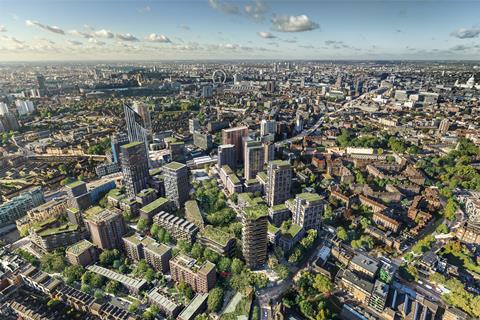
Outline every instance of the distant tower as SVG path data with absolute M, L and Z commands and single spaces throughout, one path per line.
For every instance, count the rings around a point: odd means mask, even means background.
M 147 138 L 152 141 L 152 127 L 151 116 L 150 112 L 149 107 L 146 103 L 140 102 L 135 102 L 133 105 L 134 110 L 139 114 L 141 118 L 143 123 L 143 127 L 146 129 L 148 137 Z
M 275 81 L 271 80 L 273 81 L 268 81 L 267 84 L 267 92 L 270 93 L 274 93 L 276 88 Z
M 38 74 L 37 77 L 37 82 L 39 90 L 41 94 L 41 95 L 45 95 L 47 93 L 46 86 L 46 81 L 44 76 L 40 74 Z
M 148 152 L 148 132 L 144 124 L 144 120 L 142 118 L 139 113 L 138 113 L 132 108 L 128 105 L 124 105 L 124 110 L 126 122 L 128 137 L 130 142 L 138 141 L 139 142 L 143 142 L 147 151 Z M 147 158 L 148 154 L 147 152 Z
M 228 165 L 233 171 L 236 167 L 237 161 L 235 146 L 235 145 L 231 144 L 225 144 L 218 146 L 218 167 L 220 168 L 224 165 Z
M 129 198 L 134 198 L 141 190 L 146 189 L 149 176 L 148 158 L 144 143 L 136 141 L 121 146 L 121 165 L 124 178 L 125 184 Z
M 180 209 L 189 198 L 190 186 L 188 174 L 188 170 L 186 165 L 178 162 L 172 162 L 163 166 L 162 169 L 164 176 L 164 180 L 166 196 L 172 203 L 174 203 L 177 209 Z
M 128 136 L 126 133 L 120 132 L 122 133 L 115 134 L 111 136 L 112 161 L 116 163 L 120 163 L 120 152 L 121 152 L 120 148 L 121 146 L 127 144 L 129 141 Z
M 341 75 L 340 74 L 337 78 L 335 85 L 336 88 L 339 89 L 342 87 L 342 80 L 343 80 Z
M 438 130 L 439 134 L 443 135 L 447 132 L 448 132 L 450 124 L 448 119 L 446 118 L 440 122 L 440 124 Z
M 237 159 L 237 163 L 241 163 L 243 159 L 243 138 L 248 137 L 248 126 L 242 126 L 240 127 L 230 128 L 222 130 L 222 144 L 233 144 L 235 147 Z
M 264 149 L 261 142 L 257 141 L 246 141 L 244 149 L 245 151 L 244 178 L 247 180 L 255 178 L 257 174 L 263 170 L 264 162 Z
M 267 172 L 268 178 L 266 189 L 266 196 L 268 205 L 272 206 L 283 203 L 290 198 L 291 185 L 292 179 L 292 169 L 290 163 L 287 161 L 276 160 L 269 163 Z

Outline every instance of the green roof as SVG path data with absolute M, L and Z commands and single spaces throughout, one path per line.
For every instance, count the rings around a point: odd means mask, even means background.
M 154 176 L 161 173 L 162 172 L 161 168 L 156 168 L 149 171 L 150 176 Z
M 147 205 L 141 208 L 140 210 L 148 214 L 149 213 L 158 208 L 164 205 L 169 202 L 169 200 L 165 198 L 161 197 L 159 198 Z
M 254 206 L 245 208 L 244 211 L 245 214 L 244 215 L 246 219 L 251 220 L 255 220 L 268 215 L 268 210 L 267 206 L 263 205 L 256 205 Z
M 280 160 L 274 160 L 269 163 L 271 163 L 277 166 L 282 167 L 289 167 L 291 166 L 289 162 L 288 161 Z
M 322 199 L 323 198 L 319 195 L 315 193 L 303 193 L 295 195 L 298 198 L 303 199 L 310 202 L 317 201 L 321 201 Z
M 123 148 L 129 148 L 134 147 L 138 145 L 143 144 L 143 142 L 133 141 L 135 142 L 131 142 L 127 144 L 120 146 Z
M 184 165 L 186 164 L 184 164 L 177 162 L 171 162 L 167 164 L 162 167 L 165 168 L 172 170 L 178 170 L 186 166 Z
M 67 184 L 67 187 L 72 188 L 74 188 L 85 183 L 86 182 L 80 181 L 82 180 L 78 180 L 76 181 L 75 181 L 69 184 Z
M 113 198 L 117 200 L 118 200 L 123 197 L 123 195 L 120 190 L 121 189 L 113 189 L 108 192 L 108 196 Z
M 66 209 L 73 213 L 77 213 L 80 211 L 78 209 L 74 207 L 69 207 L 71 208 Z
M 247 186 L 248 185 L 259 183 L 257 182 L 259 181 L 255 178 L 253 178 L 246 181 Z
M 231 170 L 230 166 L 226 165 L 223 165 L 222 168 L 225 172 L 227 174 L 233 173 L 232 168 Z
M 202 221 L 203 223 L 203 217 L 199 208 L 198 204 L 196 200 L 190 200 L 185 202 L 185 209 L 186 215 L 190 217 L 194 220 L 197 221 Z
M 271 207 L 271 210 L 275 212 L 278 211 L 282 211 L 287 209 L 286 205 L 284 204 L 277 204 L 279 205 L 275 205 Z
M 152 188 L 147 188 L 149 189 L 145 189 L 141 191 L 141 192 L 136 195 L 142 197 L 143 197 L 156 192 L 156 190 Z
M 258 176 L 261 180 L 266 181 L 268 177 L 266 173 L 264 172 L 260 172 L 258 173 L 257 174 L 257 178 Z
M 226 246 L 231 239 L 234 239 L 234 235 L 223 231 L 210 225 L 207 225 L 204 229 L 200 231 L 201 236 L 209 239 L 223 246 Z
M 270 223 L 268 223 L 268 232 L 274 234 L 277 232 L 278 232 L 279 228 L 278 228 Z
M 234 185 L 235 184 L 239 184 L 240 182 L 239 178 L 233 173 L 231 174 L 228 175 L 228 176 Z
M 43 237 L 61 233 L 75 231 L 78 229 L 78 225 L 76 224 L 67 223 L 58 227 L 50 228 L 44 230 L 39 233 L 39 236 Z
M 104 211 L 105 209 L 99 206 L 95 206 L 90 208 L 85 211 L 85 217 L 92 217 Z
M 164 142 L 167 143 L 172 143 L 177 141 L 177 139 L 173 137 L 166 137 L 165 139 L 164 137 Z
M 302 227 L 301 226 L 296 224 L 292 224 L 285 234 L 283 235 L 291 236 L 289 237 L 294 238 L 302 229 Z
M 68 247 L 66 250 L 67 253 L 70 253 L 78 256 L 80 254 L 91 247 L 95 246 L 89 241 L 87 240 L 82 240 Z

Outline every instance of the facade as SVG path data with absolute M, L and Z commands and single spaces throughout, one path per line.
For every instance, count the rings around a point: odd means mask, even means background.
M 76 224 L 69 223 L 61 224 L 54 218 L 53 218 L 30 229 L 30 241 L 46 252 L 51 251 L 57 248 L 68 246 L 84 239 L 88 234 Z
M 147 187 L 147 183 L 149 176 L 149 171 L 147 151 L 143 143 L 137 142 L 131 142 L 121 147 L 121 165 L 128 197 L 133 199 L 139 192 Z
M 119 212 L 98 207 L 93 207 L 85 212 L 85 222 L 90 233 L 92 242 L 98 247 L 103 250 L 121 247 L 122 243 L 122 237 L 126 231 L 126 226 L 122 214 Z
M 319 229 L 321 224 L 324 203 L 322 197 L 317 194 L 313 193 L 302 193 L 296 195 L 295 199 L 289 200 L 285 204 L 292 213 L 292 222 L 301 226 L 306 230 L 311 229 Z
M 190 243 L 194 242 L 196 238 L 197 233 L 199 229 L 196 225 L 184 219 L 169 213 L 165 212 L 161 212 L 153 217 L 153 222 L 168 231 L 174 239 L 179 240 L 184 240 Z
M 236 168 L 237 158 L 236 154 L 235 145 L 231 144 L 224 144 L 219 146 L 218 147 L 218 158 L 217 167 L 220 168 L 226 165 L 233 169 L 235 169 Z
M 241 163 L 243 160 L 243 138 L 248 137 L 248 126 L 242 126 L 240 127 L 230 128 L 222 130 L 222 144 L 231 144 L 235 146 L 237 161 L 237 163 Z
M 235 249 L 235 243 L 236 243 L 234 235 L 223 231 L 208 224 L 206 227 L 199 231 L 197 237 L 197 241 L 202 245 L 209 249 L 218 253 L 223 256 L 231 256 Z
M 270 221 L 274 226 L 279 227 L 280 227 L 283 222 L 291 218 L 291 213 L 290 211 L 285 204 L 280 204 L 269 208 L 268 210 L 270 219 Z
M 172 162 L 165 165 L 162 168 L 164 175 L 164 179 L 166 198 L 170 200 L 174 204 L 177 209 L 181 208 L 188 199 L 190 190 L 190 184 L 188 174 L 188 170 L 186 165 L 176 162 Z
M 266 191 L 267 205 L 272 206 L 277 205 L 283 203 L 290 198 L 290 194 L 292 177 L 292 171 L 290 163 L 286 161 L 275 160 L 269 163 L 268 168 L 268 174 L 267 172 L 268 179 L 266 187 Z
M 206 134 L 198 132 L 194 132 L 193 135 L 193 142 L 195 146 L 203 150 L 208 151 L 213 147 L 213 139 L 211 134 L 206 133 Z
M 147 139 L 150 140 L 152 139 L 152 125 L 150 112 L 149 107 L 146 103 L 136 101 L 133 105 L 133 109 L 135 110 L 142 120 L 143 126 L 141 127 L 145 128 L 147 136 Z
M 179 314 L 182 309 L 182 305 L 177 303 L 175 300 L 171 299 L 164 294 L 158 287 L 154 287 L 148 294 L 148 302 L 158 307 L 163 314 L 170 318 L 174 318 Z
M 140 216 L 148 221 L 149 225 L 152 221 L 153 216 L 161 212 L 162 211 L 167 211 L 171 208 L 171 204 L 169 200 L 165 198 L 161 197 L 148 204 L 140 209 Z
M 214 264 L 208 261 L 200 265 L 198 264 L 196 260 L 183 254 L 179 254 L 170 261 L 170 271 L 172 278 L 175 282 L 185 282 L 190 285 L 195 292 L 200 293 L 207 293 L 215 286 L 216 280 L 216 268 Z
M 146 287 L 147 283 L 145 279 L 141 279 L 141 280 L 133 278 L 106 268 L 97 265 L 87 266 L 87 270 L 95 273 L 107 278 L 108 279 L 117 281 L 120 283 L 132 293 L 137 293 L 141 290 Z
M 268 232 L 268 214 L 266 206 L 258 205 L 257 206 L 247 207 L 243 209 L 242 222 L 243 225 L 242 230 L 242 251 L 247 267 L 252 269 L 260 267 L 266 262 L 267 256 L 267 248 L 268 240 L 267 236 Z
M 143 258 L 154 270 L 164 273 L 169 272 L 169 261 L 172 256 L 172 252 L 171 247 L 159 243 L 150 237 L 143 237 L 138 234 L 135 234 L 131 236 L 123 238 L 124 247 L 128 257 L 132 261 L 137 262 Z
M 200 130 L 200 121 L 197 119 L 189 119 L 189 132 L 190 134 L 194 134 L 196 131 Z
M 87 188 L 87 184 L 82 181 L 74 181 L 66 186 L 67 195 L 69 196 L 69 201 L 71 206 L 80 210 L 84 210 L 91 206 L 91 198 Z
M 111 142 L 112 162 L 115 163 L 120 163 L 120 160 L 121 146 L 129 143 L 129 139 L 127 134 L 123 133 L 118 133 L 111 136 Z
M 268 120 L 264 119 L 261 121 L 260 128 L 260 135 L 263 136 L 276 133 L 276 121 L 274 120 Z
M 246 141 L 244 147 L 245 156 L 244 157 L 244 176 L 246 180 L 252 179 L 256 177 L 257 173 L 261 172 L 263 170 L 264 162 L 264 150 L 261 142 L 253 141 Z
M 372 219 L 376 224 L 386 229 L 396 232 L 399 230 L 400 226 L 400 222 L 386 215 L 381 212 L 377 212 L 373 214 Z
M 10 224 L 14 224 L 16 220 L 25 216 L 28 211 L 44 203 L 44 199 L 42 189 L 38 187 L 30 190 L 14 198 L 10 201 L 0 205 L 0 228 L 6 226 Z
M 70 264 L 75 265 L 80 265 L 85 267 L 94 263 L 98 260 L 98 252 L 96 248 L 90 241 L 86 240 L 82 240 L 67 248 L 65 252 L 66 252 L 66 257 Z
M 128 105 L 124 105 L 124 111 L 126 122 L 128 136 L 129 142 L 141 142 L 145 145 L 145 150 L 148 150 L 148 131 L 140 114 L 136 112 L 133 108 Z M 147 157 L 148 159 L 148 154 Z
M 341 278 L 340 285 L 347 291 L 357 300 L 367 305 L 370 299 L 374 284 L 369 281 L 360 278 L 350 270 L 346 269 L 346 270 L 341 271 Z

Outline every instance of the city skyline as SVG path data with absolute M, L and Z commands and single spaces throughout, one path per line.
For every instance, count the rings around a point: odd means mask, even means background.
M 445 1 L 320 1 L 266 1 L 262 0 L 244 1 L 199 0 L 195 1 L 103 1 L 99 2 L 81 1 L 4 1 L 0 3 L 0 62 L 15 61 L 142 60 L 194 60 L 239 59 L 390 60 L 476 60 L 480 51 L 480 26 L 476 13 L 480 8 L 480 4 L 470 1 L 459 2 Z

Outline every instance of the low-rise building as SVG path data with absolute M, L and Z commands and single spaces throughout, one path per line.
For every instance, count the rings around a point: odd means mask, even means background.
M 153 217 L 153 222 L 168 231 L 174 239 L 179 240 L 184 240 L 190 243 L 194 242 L 196 238 L 197 233 L 199 229 L 196 225 L 184 219 L 169 213 L 162 211 Z
M 197 236 L 197 241 L 204 246 L 218 253 L 223 256 L 231 256 L 235 249 L 235 236 L 232 234 L 223 231 L 208 224 L 204 229 L 200 230 Z
M 204 262 L 203 264 L 199 265 L 196 260 L 183 254 L 179 254 L 170 261 L 170 270 L 172 278 L 175 282 L 185 282 L 190 285 L 195 292 L 202 293 L 207 293 L 215 286 L 216 280 L 216 268 L 214 264 L 208 261 Z
M 96 248 L 92 243 L 87 240 L 82 240 L 72 245 L 66 249 L 66 256 L 68 261 L 73 265 L 80 265 L 84 267 L 91 264 L 95 263 L 98 259 L 98 252 Z
M 148 302 L 158 307 L 162 313 L 166 316 L 170 318 L 174 318 L 179 314 L 182 309 L 182 305 L 170 298 L 157 287 L 154 287 L 148 294 Z

